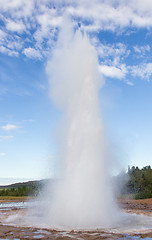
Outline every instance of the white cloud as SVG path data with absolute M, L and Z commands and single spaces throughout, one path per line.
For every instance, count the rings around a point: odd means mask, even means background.
M 0 6 L 2 11 L 15 10 L 21 7 L 22 3 L 20 0 L 12 0 L 14 1 L 10 0 L 4 0 L 6 1 L 0 0 Z
M 10 56 L 16 56 L 16 58 L 19 54 L 17 51 L 11 50 L 2 45 L 0 47 L 0 52 L 6 54 L 8 54 Z
M 130 55 L 130 51 L 125 44 L 124 44 L 120 42 L 112 44 L 102 44 L 97 38 L 93 38 L 92 40 L 92 44 L 94 45 L 97 50 L 98 55 L 100 58 L 100 65 L 111 66 L 112 66 L 112 68 L 107 70 L 115 72 L 117 71 L 118 74 L 122 79 L 124 74 L 126 74 L 127 68 L 124 63 L 125 59 Z M 105 70 L 104 73 L 106 70 L 105 68 Z
M 9 19 L 8 21 L 7 19 L 6 25 L 6 29 L 11 31 L 14 32 L 22 33 L 25 29 L 25 26 L 22 21 L 16 22 Z
M 62 22 L 62 17 L 57 15 L 57 13 L 55 9 L 51 9 L 49 10 L 48 8 L 47 12 L 42 13 L 44 14 L 37 15 L 37 18 L 36 16 L 38 24 L 42 26 L 40 27 L 43 29 L 45 29 L 51 26 L 54 27 L 60 26 Z
M 22 39 L 18 37 L 19 38 L 11 39 L 13 40 L 9 42 L 8 41 L 7 46 L 10 50 L 10 52 L 13 48 L 14 49 L 17 51 L 21 50 L 23 46 L 23 40 Z
M 15 137 L 12 136 L 0 136 L 0 141 L 12 139 Z
M 129 49 L 128 51 L 126 45 L 121 43 L 111 44 L 103 44 L 98 41 L 96 41 L 95 45 L 97 49 L 98 53 L 99 56 L 102 57 L 108 57 L 113 56 L 111 57 L 116 57 L 120 56 L 118 57 L 124 56 L 122 57 L 128 56 L 129 52 Z
M 13 16 L 18 18 L 21 17 L 26 17 L 31 15 L 34 9 L 34 0 L 4 0 L 6 1 L 0 0 L 0 8 L 2 12 L 7 12 L 11 15 L 13 15 Z
M 140 78 L 139 77 L 144 80 L 150 81 L 150 80 L 152 76 L 152 64 L 151 62 L 149 63 L 145 63 L 137 65 L 129 66 L 124 65 L 126 64 L 122 64 L 118 67 L 101 64 L 99 66 L 99 72 L 103 74 L 106 77 L 121 79 L 124 79 L 125 83 L 131 86 L 135 85 L 134 84 L 133 82 L 127 79 L 126 80 L 126 75 L 129 74 L 133 77 L 138 78 L 136 77 Z
M 0 40 L 1 42 L 4 41 L 7 35 L 5 32 L 0 29 Z
M 148 52 L 150 52 L 151 48 L 149 45 L 139 46 L 135 45 L 137 46 L 134 46 L 133 48 L 135 52 L 140 54 L 141 55 L 139 56 L 144 55 Z
M 87 25 L 82 24 L 81 27 L 81 29 L 84 30 L 84 31 L 89 33 L 94 32 L 98 32 L 99 31 L 101 27 L 100 24 L 96 23 Z
M 134 86 L 134 83 L 128 80 L 125 80 L 125 83 L 130 86 Z
M 99 68 L 99 72 L 101 72 L 105 77 L 109 77 L 114 78 L 123 79 L 125 77 L 126 73 L 127 69 L 126 71 L 125 67 L 121 68 L 123 69 L 112 66 L 104 65 L 100 65 Z
M 61 26 L 62 20 L 62 16 L 58 14 L 56 9 L 50 9 L 43 5 L 40 5 L 39 8 L 40 12 L 37 13 L 35 17 L 35 19 L 37 23 L 38 26 L 33 36 L 36 41 L 36 46 L 39 46 L 41 49 L 41 46 L 44 41 L 48 43 L 49 46 L 49 40 L 53 40 L 58 28 Z
M 37 50 L 33 48 L 29 47 L 30 48 L 26 48 L 23 50 L 23 54 L 27 56 L 28 58 L 41 59 L 42 57 L 42 56 L 39 50 Z
M 0 157 L 2 157 L 6 155 L 5 153 L 0 153 Z
M 143 11 L 142 5 L 140 0 L 138 0 L 118 1 L 116 2 L 112 0 L 110 1 L 111 0 L 107 1 L 97 1 L 89 4 L 89 1 L 83 1 L 83 4 L 80 0 L 80 4 L 77 4 L 77 6 L 72 6 L 68 8 L 68 10 L 71 14 L 72 15 L 76 17 L 80 17 L 91 22 L 95 26 L 96 24 L 97 28 L 100 24 L 100 29 L 109 30 L 115 31 L 118 28 L 123 28 L 132 26 L 137 27 L 147 27 L 152 26 L 152 11 L 151 4 L 148 0 L 144 7 L 145 11 Z M 93 28 L 96 30 L 96 27 Z
M 5 24 L 0 31 L 0 52 L 12 56 L 18 56 L 21 52 L 28 58 L 38 59 L 40 60 L 44 58 L 41 56 L 47 56 L 47 52 L 53 47 L 56 40 L 58 30 L 61 25 L 64 12 L 71 15 L 74 25 L 77 25 L 77 21 L 81 23 L 81 28 L 88 32 L 91 38 L 91 33 L 98 32 L 101 30 L 109 30 L 118 33 L 125 31 L 127 27 L 142 28 L 147 28 L 152 27 L 152 7 L 151 0 L 139 0 L 130 0 L 126 1 L 118 0 L 117 1 L 111 0 L 96 0 L 92 1 L 88 0 L 54 0 L 52 3 L 47 0 L 0 0 L 0 18 Z M 124 71 L 120 67 L 124 60 L 130 53 L 126 45 L 121 43 L 113 44 L 101 44 L 97 41 L 96 46 L 99 58 L 106 58 L 102 63 L 103 65 L 112 66 L 111 73 L 123 78 Z M 134 48 L 134 52 L 145 55 L 149 50 L 150 46 L 147 45 L 142 47 L 136 46 Z M 24 31 L 26 37 L 22 35 Z M 51 7 L 55 4 L 56 8 Z
M 135 77 L 139 77 L 143 79 L 149 80 L 152 75 L 152 63 L 145 63 L 143 64 L 132 66 L 129 67 L 130 71 L 131 74 Z
M 8 131 L 18 129 L 19 127 L 15 125 L 11 124 L 6 124 L 8 125 L 2 126 L 2 128 L 3 130 Z

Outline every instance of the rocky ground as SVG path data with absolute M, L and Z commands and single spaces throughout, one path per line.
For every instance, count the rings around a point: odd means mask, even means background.
M 0 240 L 5 239 L 9 240 L 30 239 L 41 239 L 46 240 L 44 239 L 57 240 L 70 240 L 68 239 L 74 240 L 78 239 L 80 240 L 84 239 L 85 240 L 96 240 L 105 239 L 134 240 L 143 239 L 148 240 L 152 239 L 152 229 L 148 229 L 148 230 L 143 232 L 125 233 L 117 233 L 105 232 L 100 230 L 90 231 L 59 231 L 48 229 L 44 229 L 29 227 L 23 227 L 11 226 L 4 224 L 3 220 L 9 216 L 13 214 L 18 214 L 16 213 L 24 214 L 25 209 L 19 209 L 16 208 L 12 209 L 6 209 L 8 210 L 2 209 L 0 211 Z M 126 211 L 131 213 L 142 214 L 147 215 L 152 217 L 152 199 L 143 200 L 123 199 L 119 199 L 118 201 L 121 207 L 122 208 Z M 0 200 L 0 205 L 5 202 L 5 201 Z M 21 199 L 17 201 L 23 201 L 23 199 Z
M 148 199 L 141 199 L 137 200 L 131 199 L 118 199 L 118 202 L 121 208 L 125 209 L 126 211 L 131 213 L 142 214 L 150 216 L 152 216 L 152 198 Z
M 124 239 L 124 235 L 122 234 L 117 234 L 107 233 L 100 231 L 69 231 L 71 232 L 64 231 L 60 231 L 45 229 L 18 227 L 8 226 L 4 226 L 0 225 L 0 239 L 13 239 L 17 240 L 18 239 L 40 239 L 47 240 L 45 239 L 56 240 L 70 240 L 68 239 L 74 240 L 79 239 L 79 240 L 83 239 L 87 240 L 104 239 Z

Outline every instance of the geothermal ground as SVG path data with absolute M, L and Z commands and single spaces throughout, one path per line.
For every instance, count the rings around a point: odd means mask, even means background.
M 133 239 L 137 240 L 140 239 L 145 239 L 147 240 L 152 239 L 152 229 L 148 229 L 143 231 L 142 229 L 137 231 L 131 232 L 127 231 L 123 232 L 112 232 L 112 228 L 110 231 L 108 229 L 103 231 L 98 229 L 91 231 L 60 231 L 52 229 L 44 228 L 40 228 L 20 226 L 14 225 L 10 223 L 7 223 L 6 219 L 10 218 L 16 215 L 24 215 L 28 206 L 28 202 L 24 199 L 19 199 L 17 200 L 12 199 L 8 200 L 0 200 L 0 240 L 5 239 L 15 240 L 20 239 L 53 239 L 51 240 L 58 239 L 67 240 L 72 239 L 70 240 L 82 239 L 86 240 L 115 239 L 122 239 L 126 240 Z M 152 214 L 152 199 L 140 200 L 119 199 L 118 201 L 123 211 L 125 211 L 129 213 L 142 214 L 149 216 L 151 222 Z

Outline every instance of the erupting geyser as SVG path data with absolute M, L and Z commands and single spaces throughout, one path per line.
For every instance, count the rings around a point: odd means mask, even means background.
M 110 232 L 119 231 L 117 232 L 151 229 L 152 224 L 150 218 L 146 216 L 139 216 L 135 214 L 129 214 L 121 212 L 115 203 L 112 194 L 109 174 L 108 173 L 106 144 L 104 138 L 104 131 L 101 119 L 98 98 L 99 83 L 97 54 L 94 48 L 90 43 L 88 37 L 79 30 L 74 32 L 70 23 L 66 21 L 60 33 L 58 42 L 47 65 L 47 72 L 49 77 L 51 97 L 55 104 L 62 109 L 64 117 L 63 123 L 60 127 L 60 147 L 58 155 L 60 154 L 62 170 L 61 181 L 53 186 L 48 184 L 39 197 L 29 208 L 27 214 L 23 215 L 12 215 L 5 221 L 12 224 L 41 227 L 64 230 L 75 229 L 104 229 L 108 227 Z
M 62 149 L 60 149 L 62 158 L 63 174 L 61 183 L 54 191 L 53 195 L 47 207 L 46 216 L 47 222 L 53 227 L 92 228 L 109 226 L 113 221 L 112 216 L 116 217 L 115 213 L 116 209 L 111 193 L 110 185 L 107 171 L 106 160 L 106 151 L 103 127 L 100 114 L 98 99 L 98 93 L 99 83 L 97 54 L 94 48 L 90 43 L 88 37 L 79 30 L 74 33 L 70 23 L 67 21 L 61 31 L 59 37 L 57 47 L 54 51 L 51 58 L 47 65 L 47 72 L 49 77 L 51 93 L 51 97 L 56 104 L 64 110 L 65 116 L 62 135 Z

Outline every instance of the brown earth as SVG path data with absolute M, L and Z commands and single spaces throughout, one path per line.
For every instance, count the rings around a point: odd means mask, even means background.
M 10 197 L 8 196 L 4 197 L 0 196 L 0 203 L 9 202 L 22 202 L 27 201 L 31 199 L 35 199 L 32 197 Z
M 106 233 L 102 231 L 72 231 L 68 232 L 64 231 L 59 231 L 47 229 L 30 228 L 9 226 L 4 226 L 0 225 L 0 238 L 4 239 L 8 239 L 13 240 L 14 238 L 17 239 L 38 239 L 49 240 L 47 239 L 54 240 L 68 240 L 70 239 L 75 240 L 79 239 L 80 240 L 87 240 L 114 239 L 119 239 L 124 238 L 124 235 L 122 234 L 116 234 Z
M 152 198 L 148 199 L 140 199 L 136 200 L 132 199 L 118 199 L 118 202 L 121 208 L 125 209 L 126 211 L 131 213 L 142 214 L 150 216 L 152 216 Z
M 143 239 L 147 237 L 152 240 L 152 228 L 151 230 L 147 230 L 147 232 L 139 233 L 122 234 L 106 232 L 98 230 L 92 231 L 59 231 L 48 229 L 44 229 L 29 227 L 22 227 L 5 225 L 2 223 L 4 219 L 11 215 L 15 213 L 24 214 L 25 210 L 21 209 L 13 209 L 9 210 L 6 211 L 1 209 L 0 213 L 0 239 L 7 239 L 11 240 L 16 239 L 25 239 L 40 239 L 47 240 L 45 239 L 56 240 L 90 240 L 115 239 L 124 240 Z M 121 207 L 122 208 L 126 211 L 132 213 L 143 214 L 152 216 L 152 199 L 139 200 L 127 199 L 118 199 L 118 202 Z M 8 201 L 4 200 L 1 199 L 0 202 L 8 202 Z M 9 198 L 9 203 L 10 201 L 14 202 L 14 199 L 10 200 Z M 23 201 L 23 199 L 18 199 L 18 201 Z

